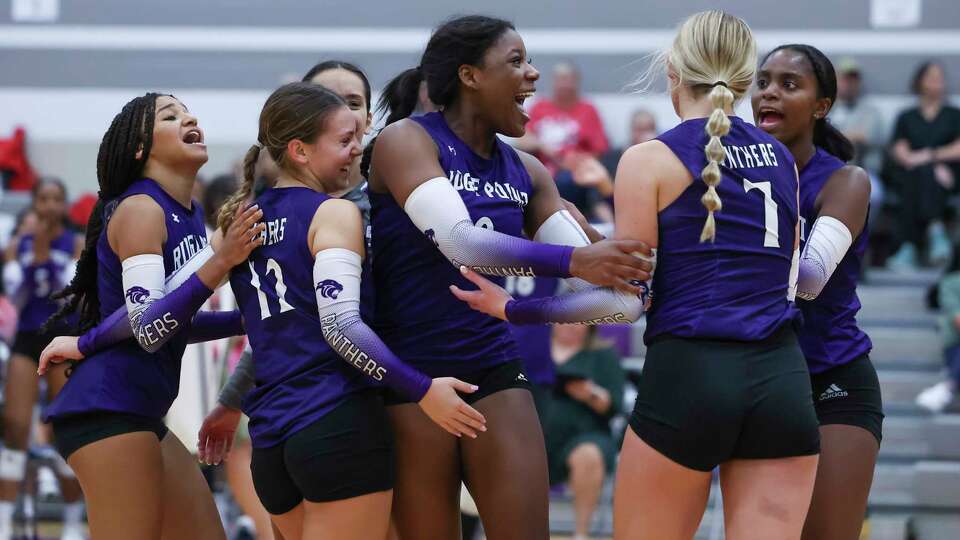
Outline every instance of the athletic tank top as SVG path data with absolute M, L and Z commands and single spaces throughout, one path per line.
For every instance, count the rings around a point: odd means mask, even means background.
M 464 289 L 476 289 L 414 224 L 389 193 L 371 192 L 373 267 L 375 290 L 375 329 L 387 345 L 402 359 L 432 377 L 460 375 L 518 359 L 516 347 L 506 322 L 475 311 L 452 295 L 448 288 L 452 283 Z M 440 165 L 463 200 L 474 224 L 520 238 L 523 234 L 524 213 L 532 193 L 531 180 L 516 151 L 498 138 L 490 160 L 477 155 L 452 132 L 441 113 L 430 113 L 410 119 L 421 125 L 434 140 L 438 149 Z M 488 278 L 502 285 L 503 278 Z
M 165 415 L 178 393 L 181 361 L 190 330 L 187 323 L 155 353 L 145 352 L 135 340 L 130 339 L 95 353 L 76 364 L 66 384 L 47 411 L 48 418 L 95 411 L 110 411 L 134 414 L 159 419 Z M 208 243 L 204 223 L 204 214 L 197 201 L 192 202 L 191 208 L 186 208 L 169 195 L 154 180 L 145 178 L 135 182 L 120 196 L 106 204 L 104 211 L 104 226 L 97 243 L 98 277 L 98 292 L 101 320 L 125 305 L 121 262 L 110 246 L 107 233 L 110 218 L 120 202 L 133 195 L 146 195 L 158 203 L 164 212 L 167 237 L 162 250 L 166 277 L 170 276 Z
M 688 120 L 658 137 L 682 162 L 695 179 L 681 195 L 658 214 L 658 264 L 653 281 L 653 305 L 647 316 L 646 343 L 659 336 L 729 340 L 756 341 L 765 339 L 786 323 L 795 320 L 799 314 L 792 302 L 787 301 L 788 285 L 798 219 L 797 180 L 793 158 L 787 149 L 770 135 L 732 115 L 730 133 L 721 139 L 727 156 L 721 164 L 722 179 L 717 189 L 723 209 L 715 214 L 717 229 L 715 242 L 700 242 L 699 238 L 708 212 L 700 201 L 707 189 L 700 173 L 707 163 L 704 148 L 708 138 L 704 130 L 707 118 Z
M 318 207 L 331 197 L 304 187 L 266 189 L 255 201 L 263 212 L 263 222 L 267 225 L 264 245 L 254 250 L 247 262 L 234 267 L 230 277 L 230 283 L 243 317 L 248 338 L 253 351 L 255 388 L 243 398 L 243 410 L 250 417 L 249 429 L 253 445 L 258 448 L 274 446 L 326 415 L 353 393 L 371 386 L 368 377 L 348 364 L 330 348 L 323 336 L 316 299 L 313 277 L 314 258 L 308 247 L 308 229 Z
M 75 233 L 65 229 L 59 236 L 51 241 L 48 260 L 37 264 L 34 259 L 34 235 L 25 235 L 20 241 L 17 251 L 17 259 L 23 270 L 23 285 L 28 291 L 27 300 L 20 312 L 18 322 L 18 331 L 35 331 L 40 329 L 43 325 L 58 309 L 58 304 L 49 298 L 51 294 L 60 290 L 67 284 L 62 281 L 66 268 L 72 264 L 75 251 Z
M 551 325 L 514 325 L 510 324 L 510 328 L 516 342 L 523 364 L 525 372 L 531 383 L 539 385 L 554 385 L 556 371 L 551 352 Z M 515 299 L 528 299 L 543 298 L 556 295 L 558 291 L 559 279 L 551 277 L 506 277 L 504 287 Z
M 872 348 L 871 340 L 858 326 L 855 318 L 861 306 L 856 290 L 868 241 L 867 229 L 865 225 L 863 230 L 854 241 L 818 297 L 812 301 L 798 299 L 797 304 L 803 315 L 804 325 L 797 335 L 811 373 L 819 373 L 836 366 L 842 365 L 870 352 Z M 817 218 L 815 204 L 818 195 L 833 173 L 845 165 L 842 161 L 821 148 L 817 148 L 815 154 L 800 172 L 801 246 L 802 250 Z

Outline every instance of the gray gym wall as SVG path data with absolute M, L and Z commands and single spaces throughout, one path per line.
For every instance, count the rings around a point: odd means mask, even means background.
M 438 0 L 400 1 L 186 0 L 76 0 L 60 2 L 58 19 L 52 25 L 12 21 L 12 0 L 0 0 L 0 136 L 7 136 L 15 124 L 28 128 L 31 160 L 41 173 L 60 175 L 75 191 L 95 188 L 95 149 L 108 122 L 128 98 L 148 90 L 174 91 L 196 113 L 207 132 L 211 159 L 202 172 L 209 176 L 227 170 L 254 139 L 258 110 L 268 92 L 282 82 L 298 78 L 310 65 L 327 58 L 343 58 L 364 67 L 376 89 L 402 69 L 416 64 L 430 28 L 451 15 L 478 12 L 513 19 L 527 43 L 529 53 L 544 75 L 538 85 L 541 92 L 550 92 L 550 67 L 559 60 L 572 60 L 582 69 L 584 90 L 601 105 L 609 137 L 616 143 L 624 142 L 628 114 L 640 105 L 654 110 L 663 130 L 676 121 L 663 95 L 636 96 L 623 89 L 645 66 L 644 56 L 669 42 L 673 29 L 686 15 L 702 9 L 721 8 L 746 19 L 756 33 L 762 50 L 786 41 L 806 42 L 822 47 L 831 57 L 854 56 L 863 68 L 867 90 L 890 117 L 911 98 L 906 92 L 913 70 L 922 59 L 937 58 L 946 66 L 952 91 L 960 87 L 960 0 L 922 0 L 921 21 L 916 29 L 871 29 L 869 0 L 726 0 L 647 0 L 520 2 L 513 0 L 489 0 L 481 5 Z

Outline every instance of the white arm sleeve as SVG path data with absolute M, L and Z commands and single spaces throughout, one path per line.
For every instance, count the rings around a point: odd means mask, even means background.
M 556 212 L 547 219 L 535 233 L 534 240 L 543 243 L 565 245 L 576 247 L 586 246 L 591 243 L 586 233 L 569 212 L 565 209 Z M 574 292 L 596 287 L 580 278 L 568 278 L 563 281 Z M 653 249 L 651 258 L 635 252 L 634 256 L 651 262 L 655 271 L 656 259 L 656 249 Z M 642 294 L 645 298 L 652 285 L 652 278 L 645 283 L 646 289 Z
M 842 260 L 851 245 L 853 240 L 851 232 L 840 220 L 830 216 L 820 216 L 815 221 L 800 259 L 797 286 L 797 297 L 806 300 L 813 300 L 819 295 Z
M 534 240 L 541 243 L 563 245 L 578 247 L 588 246 L 591 242 L 585 232 L 567 210 L 563 209 L 554 213 L 541 224 L 534 236 Z M 573 291 L 581 291 L 595 286 L 580 278 L 565 278 L 564 283 Z
M 546 219 L 538 229 L 534 236 L 534 240 L 538 242 L 550 244 L 567 245 L 575 247 L 587 246 L 591 243 L 587 235 L 570 213 L 567 210 L 563 209 L 556 212 Z
M 376 381 L 382 381 L 400 394 L 416 402 L 421 400 L 431 385 L 431 379 L 400 361 L 361 318 L 359 313 L 361 273 L 361 258 L 358 253 L 342 248 L 330 248 L 322 250 L 316 254 L 313 272 L 317 304 L 323 336 L 332 349 L 348 363 Z
M 550 316 L 551 322 L 597 324 L 635 322 L 644 311 L 650 288 L 650 280 L 641 285 L 641 293 L 638 297 L 609 289 L 597 287 L 579 278 L 568 278 L 563 281 L 573 292 L 562 295 L 563 301 L 550 304 Z M 543 222 L 533 238 L 538 242 L 581 247 L 591 243 L 585 232 L 569 212 L 564 209 L 556 212 Z M 649 260 L 655 265 L 657 251 L 653 249 L 653 257 L 637 256 Z
M 316 254 L 313 273 L 315 284 L 316 299 L 321 321 L 331 315 L 340 316 L 350 313 L 359 313 L 361 269 L 362 258 L 359 254 L 348 249 L 340 248 L 331 248 L 322 250 Z
M 141 322 L 146 311 L 152 303 L 164 297 L 165 270 L 163 256 L 155 254 L 144 254 L 130 257 L 122 261 L 122 281 L 129 321 L 135 337 L 142 347 L 149 352 L 155 352 L 163 343 L 158 339 L 147 339 L 145 335 L 138 335 L 137 329 L 141 326 Z
M 446 177 L 436 177 L 416 187 L 408 197 L 404 205 L 404 210 L 416 227 L 425 234 L 454 266 L 467 266 L 482 274 L 502 276 L 542 276 L 569 277 L 569 265 L 573 249 L 568 246 L 541 244 L 474 225 L 470 215 L 461 197 Z
M 178 288 L 191 276 L 197 272 L 205 263 L 213 257 L 214 253 L 212 244 L 207 244 L 204 248 L 199 251 L 178 269 L 167 278 L 165 289 L 168 293 Z

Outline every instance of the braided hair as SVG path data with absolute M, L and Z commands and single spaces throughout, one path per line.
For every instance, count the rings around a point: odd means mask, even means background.
M 77 271 L 71 283 L 61 291 L 51 297 L 56 300 L 65 300 L 64 304 L 46 324 L 48 327 L 74 313 L 80 315 L 76 330 L 82 333 L 96 325 L 100 320 L 100 307 L 97 278 L 98 271 L 97 244 L 105 226 L 105 210 L 107 203 L 121 195 L 134 182 L 140 178 L 151 149 L 155 115 L 156 100 L 161 94 L 147 93 L 128 102 L 114 118 L 102 139 L 97 156 L 98 200 L 91 214 L 86 228 L 85 245 L 77 264 Z

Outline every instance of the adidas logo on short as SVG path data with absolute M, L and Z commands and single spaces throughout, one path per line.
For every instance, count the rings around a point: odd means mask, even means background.
M 819 397 L 819 401 L 825 401 L 831 399 L 848 396 L 848 392 L 842 389 L 835 384 L 831 384 Z
M 517 375 L 516 380 L 519 381 L 524 381 L 529 382 L 526 376 L 522 373 L 521 373 Z

